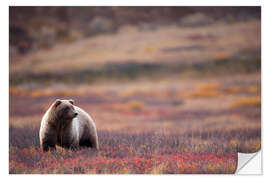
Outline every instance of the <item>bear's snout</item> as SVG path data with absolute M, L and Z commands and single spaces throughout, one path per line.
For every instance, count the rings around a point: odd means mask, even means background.
M 76 117 L 78 114 L 79 113 L 74 113 L 74 117 Z

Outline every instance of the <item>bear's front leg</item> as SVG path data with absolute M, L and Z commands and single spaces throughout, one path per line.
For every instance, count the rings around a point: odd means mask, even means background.
M 54 151 L 55 149 L 56 151 L 56 138 L 44 138 L 41 142 L 41 149 L 46 152 L 50 150 Z
M 78 140 L 73 139 L 66 147 L 67 148 L 73 150 L 71 151 L 76 151 L 80 149 L 79 144 L 77 141 Z
M 72 145 L 68 148 L 71 149 L 73 151 L 81 150 L 80 149 L 80 147 L 76 145 Z
M 55 145 L 47 144 L 43 144 L 42 147 L 41 147 L 44 152 L 46 152 L 50 150 L 51 151 L 52 151 L 56 150 L 56 146 Z

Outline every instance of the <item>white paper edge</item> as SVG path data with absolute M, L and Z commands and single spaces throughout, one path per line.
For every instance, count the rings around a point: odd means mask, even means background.
M 260 175 L 262 174 L 261 157 L 261 150 L 255 153 L 238 153 L 238 162 L 237 169 L 235 173 L 235 174 L 244 175 Z

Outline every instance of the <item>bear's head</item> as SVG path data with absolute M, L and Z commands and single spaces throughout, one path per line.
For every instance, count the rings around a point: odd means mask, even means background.
M 77 116 L 78 114 L 75 110 L 73 104 L 74 106 L 74 101 L 70 99 L 71 100 L 63 100 L 57 99 L 53 104 L 52 109 L 56 120 L 62 124 L 64 124 L 63 125 L 68 123 L 72 121 L 71 120 Z

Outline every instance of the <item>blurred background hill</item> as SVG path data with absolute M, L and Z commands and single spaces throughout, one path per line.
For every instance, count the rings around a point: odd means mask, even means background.
M 252 19 L 260 18 L 260 9 L 252 7 L 34 7 L 10 7 L 10 45 L 15 52 L 21 54 L 36 50 L 40 48 L 51 48 L 55 43 L 62 42 L 68 42 L 99 34 L 110 33 L 116 33 L 122 26 L 129 25 L 138 26 L 140 30 L 153 30 L 157 28 L 156 26 L 164 26 L 174 24 L 178 25 L 197 26 L 206 25 L 220 21 L 228 23 L 232 23 L 236 21 L 246 21 Z
M 73 83 L 84 82 L 92 82 L 103 79 L 136 78 L 142 76 L 156 76 L 156 74 L 181 73 L 185 72 L 192 73 L 207 73 L 215 70 L 214 74 L 232 72 L 248 72 L 256 70 L 260 67 L 260 61 L 253 61 L 260 58 L 260 7 L 254 7 L 10 7 L 9 43 L 10 55 L 10 79 L 11 85 L 26 82 L 68 81 Z

